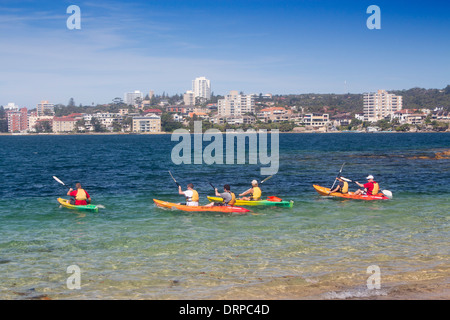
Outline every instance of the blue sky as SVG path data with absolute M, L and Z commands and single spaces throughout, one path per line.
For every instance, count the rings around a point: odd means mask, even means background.
M 190 89 L 192 79 L 201 76 L 210 78 L 214 94 L 224 94 L 233 89 L 250 93 L 360 93 L 381 89 L 442 88 L 449 84 L 450 64 L 450 2 L 446 0 L 422 2 L 408 1 L 330 1 L 312 0 L 296 1 L 216 0 L 178 1 L 166 0 L 121 2 L 97 0 L 79 1 L 22 1 L 0 0 L 0 106 L 12 102 L 32 109 L 41 100 L 66 104 L 72 96 L 77 104 L 106 103 L 128 91 L 140 90 L 146 93 L 152 89 L 158 94 L 165 92 L 171 94 L 182 93 Z M 366 27 L 367 7 L 374 4 L 381 8 L 381 30 L 370 30 Z M 70 15 L 66 13 L 67 7 L 73 4 L 81 8 L 81 30 L 67 30 L 66 22 Z

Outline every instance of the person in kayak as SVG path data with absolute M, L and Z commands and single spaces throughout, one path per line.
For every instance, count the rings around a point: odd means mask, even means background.
M 186 203 L 184 203 L 184 205 L 191 206 L 198 206 L 199 204 L 199 195 L 197 191 L 195 190 L 194 189 L 194 185 L 191 183 L 190 182 L 187 186 L 187 190 L 186 191 L 182 191 L 182 189 L 180 185 L 178 186 L 180 195 L 184 195 L 186 199 Z
M 234 193 L 231 190 L 230 186 L 227 184 L 222 188 L 224 188 L 224 192 L 223 193 L 219 193 L 217 188 L 215 188 L 215 194 L 217 197 L 221 197 L 224 201 L 221 203 L 212 202 L 207 205 L 206 206 L 206 207 L 219 206 L 232 206 L 234 205 L 236 201 L 236 197 Z
M 336 192 L 344 194 L 347 194 L 348 192 L 348 187 L 349 189 L 348 183 L 339 177 L 335 178 L 338 180 L 337 186 L 332 190 L 331 190 L 327 193 L 330 194 Z
M 91 202 L 91 200 L 90 196 L 87 191 L 83 189 L 80 183 L 76 183 L 76 191 L 71 188 L 70 188 L 67 194 L 68 196 L 75 197 L 75 199 L 74 204 L 72 198 L 70 202 L 70 203 L 76 205 L 86 205 Z
M 242 200 L 260 200 L 261 198 L 262 192 L 260 188 L 258 186 L 258 182 L 255 180 L 251 181 L 252 187 L 243 193 L 239 194 Z M 249 197 L 243 197 L 249 194 L 251 194 L 251 196 Z
M 354 195 L 377 195 L 379 191 L 379 186 L 377 182 L 375 181 L 373 176 L 371 175 L 365 178 L 368 180 L 368 183 L 364 184 L 364 185 L 356 181 L 355 182 L 356 184 L 362 188 L 364 188 L 364 190 L 359 189 L 355 191 Z

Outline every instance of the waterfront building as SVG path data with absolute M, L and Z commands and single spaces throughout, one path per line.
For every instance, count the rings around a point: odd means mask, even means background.
M 28 115 L 27 108 L 20 108 L 20 110 L 19 110 L 15 107 L 13 108 L 8 108 L 6 111 L 8 128 L 8 132 L 12 133 L 16 132 L 26 132 L 28 129 Z
M 31 113 L 28 117 L 28 131 L 31 132 L 36 132 L 36 126 L 39 121 L 47 121 L 51 123 L 53 122 L 53 119 L 54 117 L 50 115 L 48 116 L 37 116 L 37 113 Z
M 309 113 L 308 114 L 304 114 L 301 123 L 302 124 L 306 126 L 317 127 L 325 127 L 330 123 L 330 119 L 329 114 Z
M 54 117 L 53 120 L 53 124 L 52 131 L 55 133 L 62 133 L 73 132 L 75 129 L 75 125 L 78 120 L 74 118 L 70 117 L 66 116 L 68 117 Z
M 133 132 L 142 133 L 157 133 L 161 132 L 161 117 L 157 115 L 153 114 L 149 114 L 145 116 L 139 116 L 133 117 L 133 129 L 132 127 Z
M 379 90 L 375 93 L 364 93 L 364 121 L 375 122 L 384 119 L 391 118 L 395 112 L 402 109 L 402 96 L 391 94 L 384 90 Z

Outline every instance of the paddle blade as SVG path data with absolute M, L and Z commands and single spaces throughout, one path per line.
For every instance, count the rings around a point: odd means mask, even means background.
M 387 198 L 392 199 L 393 197 L 393 195 L 391 191 L 387 190 L 382 190 L 382 192 Z
M 52 177 L 59 183 L 65 186 L 64 182 L 63 182 L 58 178 L 55 176 Z
M 261 184 L 273 177 L 273 175 L 270 176 L 261 181 Z
M 340 179 L 341 179 L 347 182 L 354 182 L 351 180 L 341 176 Z

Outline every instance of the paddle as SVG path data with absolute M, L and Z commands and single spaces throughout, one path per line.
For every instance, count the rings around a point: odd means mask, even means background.
M 68 186 L 58 178 L 55 176 L 52 177 L 56 180 L 56 181 L 69 189 L 72 189 Z
M 273 175 L 270 176 L 261 181 L 261 184 L 273 177 Z
M 342 171 L 345 164 L 345 163 L 344 161 L 343 165 L 342 165 L 340 170 L 334 181 L 334 182 L 331 188 L 330 189 L 330 190 L 334 190 L 333 189 L 338 177 L 339 177 Z
M 392 199 L 393 197 L 393 195 L 391 191 L 387 190 L 381 190 L 381 194 L 382 192 L 387 198 Z M 347 182 L 352 182 L 356 184 L 356 182 L 352 180 L 341 176 L 340 179 L 341 179 Z
M 178 187 L 180 187 L 180 184 L 176 181 L 171 172 L 172 171 L 168 171 L 170 175 Z
M 215 191 L 216 189 L 212 183 L 210 182 L 208 182 Z
M 66 187 L 67 187 L 70 191 L 71 187 L 67 186 L 65 183 L 55 176 L 53 176 L 54 180 L 55 180 L 59 183 Z M 89 205 L 90 204 L 90 200 L 88 200 Z M 72 200 L 75 201 L 75 199 Z

